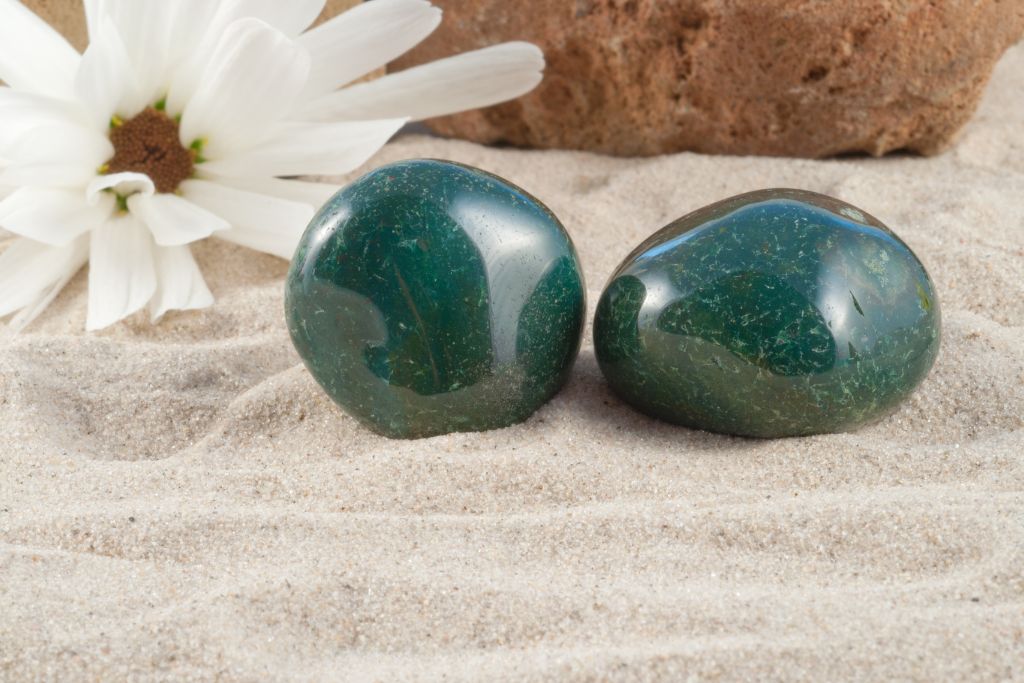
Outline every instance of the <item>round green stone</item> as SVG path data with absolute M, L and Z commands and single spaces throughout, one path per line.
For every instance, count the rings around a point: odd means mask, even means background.
M 923 380 L 939 353 L 940 311 L 933 285 L 922 264 L 907 246 L 878 220 L 839 200 L 807 191 L 776 189 L 748 193 L 708 206 L 671 223 L 636 249 L 615 272 L 598 305 L 594 329 L 596 353 L 601 369 L 616 393 L 650 416 L 698 429 L 754 437 L 782 437 L 850 430 L 891 413 Z
M 334 401 L 371 429 L 394 438 L 417 438 L 453 432 L 494 429 L 521 422 L 551 398 L 566 382 L 580 345 L 585 313 L 585 288 L 578 257 L 568 234 L 550 211 L 530 195 L 502 179 L 473 168 L 443 161 L 413 160 L 376 169 L 341 191 L 319 212 L 303 236 L 287 278 L 285 304 L 292 341 L 309 370 Z

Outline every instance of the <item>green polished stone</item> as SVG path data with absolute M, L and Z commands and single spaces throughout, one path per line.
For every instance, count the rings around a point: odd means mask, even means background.
M 920 384 L 933 364 L 939 348 L 940 312 L 933 285 L 920 261 L 900 239 L 876 219 L 839 200 L 806 191 L 779 189 L 748 193 L 709 206 L 673 222 L 637 248 L 614 273 L 600 301 L 593 331 L 599 365 L 613 389 L 633 406 L 654 417 L 708 431 L 756 437 L 782 437 L 850 430 L 888 415 Z
M 525 420 L 564 386 L 579 349 L 585 314 L 585 286 L 575 248 L 559 221 L 536 199 L 507 181 L 473 168 L 443 161 L 416 160 L 397 163 L 375 170 L 341 191 L 317 214 L 300 242 L 286 285 L 286 316 L 293 343 L 313 376 L 340 406 L 373 430 L 395 438 L 417 438 L 458 431 L 477 431 L 503 427 Z

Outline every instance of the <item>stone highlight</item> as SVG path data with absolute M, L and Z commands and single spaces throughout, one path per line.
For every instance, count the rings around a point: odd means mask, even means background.
M 309 370 L 334 401 L 372 430 L 393 438 L 420 438 L 452 432 L 495 429 L 524 421 L 564 385 L 579 350 L 586 308 L 584 279 L 572 240 L 554 215 L 535 198 L 503 179 L 470 167 L 443 161 L 413 159 L 374 170 L 338 193 L 315 217 L 302 239 L 287 278 L 285 305 L 291 338 Z
M 930 277 L 910 248 L 878 220 L 839 200 L 804 190 L 774 189 L 745 194 L 708 206 L 671 223 L 637 248 L 615 272 L 598 305 L 593 333 L 598 363 L 613 389 L 628 402 L 651 416 L 693 428 L 735 435 L 772 438 L 851 430 L 889 415 L 924 379 L 936 359 L 940 341 L 940 308 Z

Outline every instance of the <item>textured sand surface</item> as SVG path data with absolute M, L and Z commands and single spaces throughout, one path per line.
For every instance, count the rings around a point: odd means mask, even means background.
M 0 344 L 0 680 L 438 680 L 736 680 L 777 679 L 1024 680 L 1024 45 L 1003 59 L 977 118 L 955 150 L 936 158 L 848 159 L 824 162 L 683 155 L 645 160 L 616 160 L 577 153 L 519 152 L 409 136 L 388 147 L 373 163 L 420 156 L 449 157 L 505 175 L 548 202 L 574 235 L 586 268 L 593 305 L 608 274 L 640 239 L 685 212 L 729 195 L 767 186 L 795 186 L 836 195 L 875 214 L 899 232 L 930 268 L 945 314 L 942 354 L 929 380 L 896 416 L 858 433 L 768 442 L 714 436 L 657 423 L 630 410 L 605 389 L 588 341 L 567 389 L 525 424 L 504 430 L 410 442 L 389 442 L 360 428 L 324 398 L 290 347 L 281 316 L 284 262 L 212 240 L 196 250 L 219 304 L 206 312 L 173 315 L 157 328 L 135 319 L 100 335 L 84 335 L 85 281 L 81 275 L 29 333 Z

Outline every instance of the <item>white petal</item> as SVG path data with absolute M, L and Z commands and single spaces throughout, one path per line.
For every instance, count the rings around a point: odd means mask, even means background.
M 65 282 L 80 269 L 85 260 L 87 239 L 83 238 L 63 247 L 54 247 L 22 237 L 14 241 L 0 256 L 0 318 L 27 307 L 35 307 L 50 294 L 50 289 L 60 282 Z M 26 324 L 31 321 L 21 321 Z
M 162 97 L 168 84 L 169 41 L 177 37 L 173 35 L 174 21 L 178 13 L 180 0 L 105 0 L 102 4 L 102 16 L 94 27 L 100 36 L 93 35 L 92 40 L 106 39 L 104 23 L 111 23 L 122 40 L 127 61 L 120 68 L 130 69 L 137 84 L 132 99 L 123 103 L 127 115 L 131 116 Z
M 214 17 L 223 3 L 209 0 L 178 0 L 174 3 L 168 3 L 164 0 L 151 0 L 155 2 L 167 4 L 172 12 L 169 22 L 171 26 L 165 27 L 168 66 L 173 66 L 185 56 L 193 55 L 208 36 L 208 32 L 211 28 L 223 31 L 226 25 L 218 27 L 212 26 Z M 211 38 L 211 49 L 216 43 Z M 128 2 L 133 0 L 122 0 Z
M 42 290 L 34 301 L 19 311 L 10 321 L 9 328 L 14 333 L 20 332 L 38 317 L 54 300 L 88 260 L 88 238 L 83 236 L 68 246 L 71 250 L 64 268 L 64 273 L 52 284 Z
M 4 156 L 4 150 L 34 128 L 49 125 L 83 125 L 88 122 L 78 107 L 69 102 L 42 95 L 19 91 L 6 87 L 0 87 L 0 156 Z
M 145 105 L 140 93 L 131 59 L 116 25 L 107 17 L 99 26 L 97 35 L 89 45 L 82 58 L 75 79 L 75 91 L 79 100 L 85 104 L 95 125 L 101 130 L 105 130 L 114 114 L 128 118 L 138 113 Z
M 216 233 L 217 237 L 287 259 L 291 258 L 301 236 L 314 214 L 312 206 L 236 189 L 201 180 L 187 180 L 181 186 L 182 194 L 190 201 L 228 220 L 232 227 L 227 231 Z
M 516 42 L 498 45 L 437 61 L 352 86 L 317 99 L 304 108 L 302 117 L 317 120 L 360 120 L 399 117 L 408 117 L 415 120 L 429 118 L 492 105 L 518 97 L 530 91 L 541 81 L 544 64 L 543 53 L 530 43 Z
M 358 168 L 372 156 L 406 123 L 405 119 L 314 124 L 286 124 L 278 127 L 275 137 L 253 149 L 202 164 L 200 169 L 220 175 L 249 176 L 341 175 Z
M 79 55 L 63 37 L 21 3 L 14 0 L 0 0 L 0 80 L 17 89 L 61 97 L 67 97 L 72 91 L 72 81 L 80 59 Z
M 88 185 L 85 193 L 86 201 L 91 205 L 96 205 L 105 197 L 115 194 L 126 198 L 137 194 L 150 195 L 155 194 L 155 187 L 151 179 L 144 174 L 129 172 L 97 176 Z
M 139 84 L 139 95 L 143 106 L 153 104 L 166 96 L 175 74 L 188 66 L 194 88 L 208 59 L 225 27 L 233 20 L 228 17 L 218 22 L 214 18 L 219 14 L 225 14 L 226 3 L 219 0 L 89 0 L 98 6 L 98 17 L 93 23 L 98 24 L 104 19 L 113 20 L 123 39 Z M 175 110 L 171 114 L 180 114 L 184 103 Z M 277 5 L 290 6 L 289 2 L 278 1 Z
M 106 0 L 83 0 L 84 9 L 88 33 L 90 41 L 97 36 L 102 17 L 105 16 L 104 9 L 106 5 Z
M 66 187 L 84 186 L 96 173 L 98 168 L 113 155 L 113 147 L 107 138 L 94 130 L 76 125 L 55 124 L 35 127 L 7 147 L 3 154 L 11 163 L 0 176 L 0 184 L 20 186 L 39 185 Z
M 87 322 L 87 329 L 93 331 L 107 327 L 143 308 L 152 298 L 156 290 L 156 273 L 154 263 L 152 238 L 139 219 L 129 214 L 121 214 L 92 232 L 90 243 L 89 296 Z
M 310 26 L 323 11 L 326 0 L 258 0 L 226 0 L 220 7 L 218 22 L 224 25 L 245 17 L 253 17 L 263 21 L 290 37 L 296 37 Z
M 196 140 L 205 140 L 204 154 L 209 157 L 221 156 L 234 149 L 243 149 L 261 140 L 270 125 L 278 121 L 291 110 L 307 79 L 310 65 L 308 52 L 280 32 L 259 20 L 243 19 L 229 26 L 208 65 L 202 82 L 184 111 L 180 131 L 183 144 L 189 145 Z
M 150 303 L 151 318 L 154 323 L 170 310 L 194 310 L 211 306 L 214 300 L 194 259 L 189 248 L 185 246 L 158 247 L 155 248 L 154 257 L 158 283 L 156 292 Z
M 165 90 L 168 113 L 179 116 L 197 88 L 210 57 L 226 26 L 215 26 L 213 20 L 221 3 L 208 0 L 179 0 L 171 5 L 174 17 L 166 30 L 166 61 L 168 72 L 161 85 Z
M 321 207 L 342 188 L 337 185 L 328 183 L 308 182 L 275 178 L 247 178 L 224 176 L 214 176 L 209 179 L 218 184 L 255 193 L 279 198 L 316 207 Z
M 115 208 L 115 199 L 111 196 L 105 196 L 94 205 L 87 204 L 82 191 L 56 188 L 26 187 L 17 190 L 0 203 L 0 225 L 10 231 L 43 243 L 55 246 L 67 246 L 79 236 L 99 226 L 111 216 Z
M 215 232 L 229 229 L 230 225 L 227 221 L 209 212 L 182 198 L 172 194 L 162 194 L 148 195 L 140 193 L 129 197 L 127 202 L 129 210 L 146 224 L 153 236 L 155 243 L 160 246 L 174 246 L 185 245 L 210 236 Z
M 304 95 L 310 98 L 328 93 L 392 61 L 422 41 L 437 27 L 441 20 L 441 11 L 424 0 L 376 0 L 360 4 L 302 35 L 298 41 L 309 50 L 312 57 L 312 71 Z
M 0 183 L 18 187 L 43 186 L 71 188 L 78 187 L 88 181 L 90 173 L 80 167 L 69 166 L 53 163 L 30 164 L 13 165 L 0 172 Z
M 204 14 L 194 7 L 187 11 L 199 18 L 175 28 L 176 42 L 186 44 L 202 36 L 188 51 L 179 53 L 185 57 L 177 69 L 167 97 L 167 109 L 173 114 L 181 114 L 189 101 L 198 91 L 218 46 L 234 23 L 244 20 L 263 22 L 289 38 L 295 38 L 317 18 L 324 6 L 326 0 L 222 0 L 218 2 L 208 2 Z M 178 18 L 187 17 L 183 11 Z

